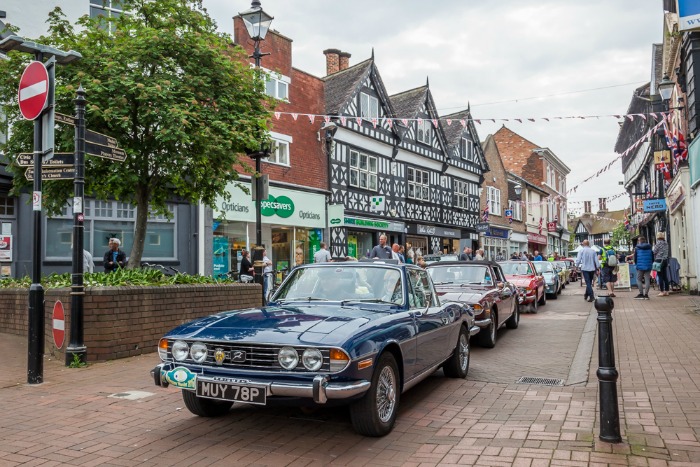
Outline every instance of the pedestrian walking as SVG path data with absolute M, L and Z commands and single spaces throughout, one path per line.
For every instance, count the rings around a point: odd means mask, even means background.
M 87 272 L 92 273 L 94 272 L 95 265 L 93 259 L 93 257 L 91 253 L 84 249 L 83 250 L 83 273 Z
M 239 276 L 241 279 L 245 276 L 254 276 L 254 269 L 252 264 L 249 259 L 249 252 L 245 250 L 241 250 L 241 263 L 239 272 Z
M 658 296 L 669 296 L 669 283 L 667 273 L 669 250 L 668 244 L 665 239 L 665 234 L 662 232 L 658 232 L 656 236 L 657 240 L 653 248 L 654 260 L 654 264 L 652 268 L 657 271 L 657 279 L 659 284 L 660 292 Z
M 273 269 L 273 264 L 271 260 L 267 255 L 267 252 L 264 248 L 263 253 L 263 284 L 264 292 L 263 290 L 264 297 L 267 297 L 272 285 L 273 275 L 272 273 Z
M 602 281 L 605 285 L 608 291 L 608 296 L 615 297 L 614 290 L 614 284 L 617 280 L 617 276 L 615 273 L 615 269 L 617 266 L 617 259 L 616 252 L 610 244 L 611 243 L 610 239 L 606 239 L 602 250 L 600 252 L 599 259 L 602 269 L 601 275 Z
M 496 256 L 495 260 L 498 261 L 504 261 L 505 259 L 504 255 L 502 250 L 499 250 Z
M 651 244 L 647 243 L 646 237 L 640 236 L 633 253 L 633 261 L 636 266 L 637 274 L 637 285 L 640 293 L 633 299 L 649 299 L 648 294 L 651 284 L 651 275 L 652 265 L 654 261 L 654 255 Z
M 538 250 L 535 250 L 534 253 L 534 261 L 543 261 L 543 257 L 542 256 Z
M 381 234 L 379 238 L 379 244 L 374 247 L 371 252 L 369 258 L 374 259 L 393 259 L 393 254 L 392 249 L 387 244 L 387 237 L 385 234 Z
M 314 255 L 314 263 L 332 262 L 331 253 L 327 250 L 327 244 L 324 242 L 320 242 L 320 249 Z
M 472 256 L 472 251 L 470 247 L 465 246 L 462 253 L 460 254 L 458 259 L 461 261 L 470 261 L 473 259 Z
M 484 250 L 482 249 L 478 249 L 474 257 L 474 260 L 481 261 L 485 260 L 484 259 Z
M 584 240 L 581 244 L 583 247 L 577 255 L 575 265 L 581 269 L 586 285 L 586 289 L 584 297 L 588 302 L 592 302 L 595 298 L 592 284 L 595 275 L 600 266 L 598 256 L 595 251 L 591 248 L 588 240 Z

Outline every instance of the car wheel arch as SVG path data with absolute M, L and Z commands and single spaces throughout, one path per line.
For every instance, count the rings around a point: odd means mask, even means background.
M 392 354 L 395 360 L 398 367 L 399 373 L 399 383 L 401 392 L 403 392 L 404 380 L 404 362 L 401 350 L 399 345 L 395 342 L 388 342 L 384 347 L 377 355 L 375 359 L 375 362 L 379 360 L 379 359 L 384 353 L 388 352 Z

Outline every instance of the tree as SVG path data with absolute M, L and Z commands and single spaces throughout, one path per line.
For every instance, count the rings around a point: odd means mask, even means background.
M 116 138 L 128 157 L 123 163 L 92 157 L 86 158 L 86 195 L 102 200 L 115 199 L 135 205 L 137 209 L 134 238 L 130 256 L 130 267 L 138 267 L 142 256 L 149 213 L 170 215 L 166 203 L 175 198 L 193 203 L 202 202 L 213 207 L 217 195 L 227 196 L 225 185 L 237 179 L 236 164 L 247 166 L 241 154 L 258 150 L 267 132 L 272 102 L 264 95 L 264 85 L 241 48 L 233 45 L 229 37 L 216 31 L 216 25 L 203 8 L 201 0 L 123 0 L 125 13 L 115 19 L 81 17 L 75 29 L 57 8 L 49 16 L 49 34 L 37 41 L 64 50 L 76 50 L 84 56 L 80 62 L 56 68 L 56 102 L 58 111 L 73 115 L 72 101 L 79 86 L 85 88 L 88 103 L 86 119 L 88 128 Z M 3 149 L 12 161 L 19 152 L 32 152 L 32 123 L 19 120 L 15 93 L 21 69 L 30 57 L 26 54 L 11 52 L 8 60 L 0 60 L 0 98 L 8 104 L 8 117 L 14 133 Z M 51 181 L 43 184 L 44 205 L 49 214 L 57 214 L 72 195 L 72 182 Z M 56 150 L 73 151 L 73 130 L 57 127 Z M 15 174 L 13 194 L 27 187 L 27 182 L 18 167 L 10 166 Z
M 614 228 L 612 232 L 611 243 L 612 247 L 617 250 L 621 246 L 624 248 L 629 248 L 631 245 L 631 238 L 630 233 L 624 223 L 620 223 Z

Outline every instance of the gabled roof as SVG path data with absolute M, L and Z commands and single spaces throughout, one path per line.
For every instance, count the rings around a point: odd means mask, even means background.
M 324 84 L 324 90 L 326 105 L 326 113 L 330 115 L 335 115 L 339 114 L 343 107 L 351 98 L 360 84 L 371 71 L 374 64 L 373 58 L 370 58 L 346 69 L 327 76 L 323 78 Z
M 612 232 L 620 222 L 624 221 L 625 215 L 625 210 L 619 210 L 617 211 L 610 211 L 600 216 L 586 213 L 579 217 L 574 219 L 574 232 L 575 232 L 579 222 L 584 226 L 590 235 L 604 234 Z
M 421 106 L 425 102 L 429 89 L 427 85 L 425 85 L 420 87 L 390 96 L 390 99 L 395 110 L 399 118 L 415 118 Z
M 441 116 L 441 122 L 445 122 L 442 126 L 448 148 L 458 147 L 462 136 L 465 130 L 461 125 L 460 120 L 465 120 L 468 129 L 476 148 L 479 149 L 479 158 L 482 171 L 487 173 L 490 169 L 484 153 L 485 147 L 478 137 L 478 133 L 474 124 L 469 108 L 464 110 L 451 114 Z M 446 120 L 452 120 L 452 123 L 448 125 Z
M 647 126 L 646 121 L 640 118 L 636 118 L 632 121 L 625 117 L 618 134 L 614 149 L 616 153 L 622 153 L 638 140 L 643 134 Z M 650 83 L 647 83 L 634 90 L 630 103 L 627 110 L 627 114 L 643 113 L 647 113 L 651 107 L 651 103 L 647 100 L 650 98 Z

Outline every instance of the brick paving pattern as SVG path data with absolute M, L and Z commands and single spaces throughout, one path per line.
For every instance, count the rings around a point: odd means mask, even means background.
M 158 357 L 154 354 L 95 364 L 83 369 L 66 369 L 61 362 L 45 360 L 43 385 L 26 385 L 26 339 L 1 333 L 0 345 L 6 377 L 0 384 L 0 466 L 29 465 L 131 466 L 143 464 L 173 466 L 283 465 L 288 466 L 343 465 L 359 466 L 480 465 L 488 466 L 700 465 L 700 339 L 700 302 L 694 297 L 676 295 L 644 301 L 631 300 L 636 292 L 617 292 L 613 319 L 623 442 L 615 445 L 598 441 L 597 345 L 585 338 L 596 313 L 582 298 L 582 289 L 572 283 L 557 301 L 551 301 L 536 315 L 524 314 L 518 330 L 500 330 L 496 349 L 474 348 L 470 376 L 465 380 L 445 379 L 440 371 L 402 396 L 399 416 L 394 431 L 384 438 L 362 438 L 353 432 L 346 408 L 325 408 L 309 414 L 294 408 L 262 408 L 237 405 L 227 417 L 206 419 L 189 414 L 177 390 L 154 387 L 148 374 Z M 588 381 L 559 387 L 514 384 L 520 376 L 554 377 L 570 381 L 573 369 L 588 363 Z

